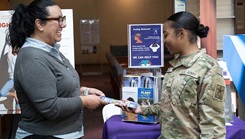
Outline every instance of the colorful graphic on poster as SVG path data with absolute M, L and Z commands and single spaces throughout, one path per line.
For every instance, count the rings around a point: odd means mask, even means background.
M 162 67 L 164 62 L 163 53 L 164 55 L 163 49 L 164 51 L 163 38 L 163 24 L 131 24 L 129 25 L 128 26 L 128 37 L 129 57 L 129 67 L 134 68 L 149 68 Z

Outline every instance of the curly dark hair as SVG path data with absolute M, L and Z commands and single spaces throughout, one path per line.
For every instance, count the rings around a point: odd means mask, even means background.
M 13 49 L 17 50 L 22 47 L 27 37 L 34 33 L 35 25 L 35 20 L 38 19 L 42 19 L 47 17 L 48 15 L 49 17 L 49 12 L 47 11 L 47 7 L 57 5 L 56 3 L 51 0 L 35 0 L 27 6 L 23 4 L 20 4 L 16 7 L 11 19 L 11 21 L 9 25 L 9 29 L 7 35 L 7 40 L 9 44 L 13 47 Z M 41 21 L 44 22 L 46 21 Z

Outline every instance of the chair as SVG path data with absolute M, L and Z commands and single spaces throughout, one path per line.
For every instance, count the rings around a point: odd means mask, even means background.
M 102 110 L 102 114 L 104 122 L 106 122 L 106 120 L 108 120 L 111 116 L 116 115 L 121 115 L 122 111 L 121 108 L 120 108 L 116 106 L 114 105 L 116 104 L 108 104 L 104 106 Z

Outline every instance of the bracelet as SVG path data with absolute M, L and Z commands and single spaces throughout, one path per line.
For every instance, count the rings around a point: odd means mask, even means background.
M 89 88 L 85 88 L 84 91 L 84 96 L 87 96 L 89 92 Z

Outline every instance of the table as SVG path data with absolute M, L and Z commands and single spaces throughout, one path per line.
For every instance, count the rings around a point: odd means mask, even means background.
M 160 134 L 161 130 L 160 129 L 160 125 L 158 124 L 147 124 L 128 122 L 123 122 L 120 115 L 115 115 L 111 117 L 104 123 L 102 139 L 157 139 Z
M 115 115 L 111 117 L 104 123 L 104 124 L 102 136 L 102 139 L 157 139 L 160 134 L 160 125 L 158 124 L 147 124 L 128 122 L 123 122 L 120 115 Z M 234 116 L 234 119 L 233 126 L 226 126 L 227 133 L 226 135 L 226 139 L 240 139 L 245 137 L 245 122 L 238 118 L 239 117 Z
M 234 119 L 233 126 L 226 126 L 227 133 L 226 135 L 226 139 L 241 139 L 245 137 L 245 122 L 238 118 L 239 117 L 234 116 Z

